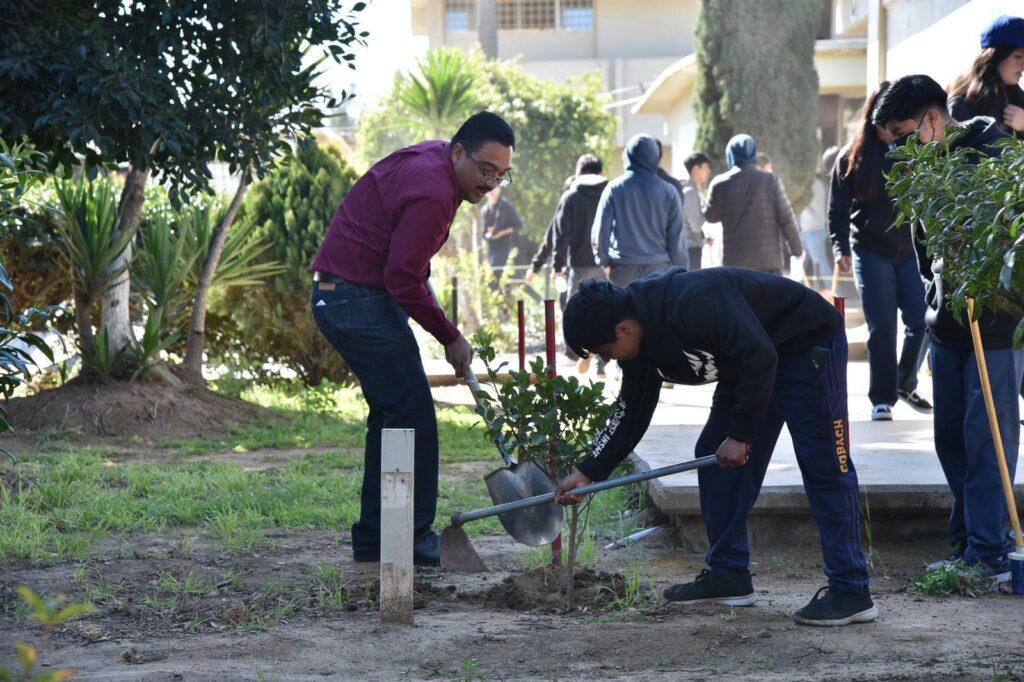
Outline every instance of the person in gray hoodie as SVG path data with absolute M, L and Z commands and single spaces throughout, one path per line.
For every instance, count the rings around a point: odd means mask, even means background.
M 731 169 L 715 178 L 710 183 L 704 216 L 708 222 L 722 222 L 723 265 L 757 270 L 781 275 L 784 267 L 781 239 L 785 239 L 793 256 L 802 256 L 803 250 L 795 217 L 780 181 L 773 173 L 759 171 L 756 165 L 757 151 L 754 139 L 748 134 L 737 134 L 729 142 L 726 149 L 726 160 Z
M 656 141 L 648 135 L 641 134 L 633 137 L 627 145 L 625 173 L 607 184 L 602 193 L 592 228 L 592 243 L 598 264 L 607 270 L 610 279 L 617 284 L 624 286 L 651 273 L 673 266 L 689 267 L 688 256 L 683 230 L 682 206 L 678 191 L 657 176 L 659 153 Z

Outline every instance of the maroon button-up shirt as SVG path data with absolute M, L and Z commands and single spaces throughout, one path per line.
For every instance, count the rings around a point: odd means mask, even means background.
M 455 340 L 460 332 L 437 305 L 426 286 L 430 260 L 445 242 L 461 200 L 461 194 L 451 161 L 449 143 L 441 141 L 428 141 L 396 151 L 377 163 L 356 182 L 338 207 L 318 252 L 311 265 L 312 270 L 336 275 L 353 284 L 386 289 L 409 315 L 445 346 Z

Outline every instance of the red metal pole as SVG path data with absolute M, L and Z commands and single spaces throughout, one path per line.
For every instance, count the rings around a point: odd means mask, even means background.
M 545 326 L 546 360 L 548 367 L 548 378 L 553 378 L 557 375 L 555 351 L 555 299 L 545 299 Z M 551 542 L 552 565 L 561 566 L 561 537 L 560 535 Z M 549 470 L 553 475 L 555 472 L 555 463 L 553 459 L 549 459 Z
M 520 299 L 517 303 L 518 335 L 518 348 L 519 370 L 524 370 L 526 365 L 526 340 L 524 300 Z
M 556 376 L 555 359 L 555 299 L 545 299 L 545 330 L 546 352 L 546 361 L 549 367 L 548 372 L 548 376 L 552 378 Z

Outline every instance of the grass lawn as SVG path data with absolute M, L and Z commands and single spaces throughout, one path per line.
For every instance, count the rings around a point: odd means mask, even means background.
M 0 563 L 18 559 L 44 564 L 87 558 L 100 538 L 133 532 L 158 532 L 171 528 L 193 529 L 233 552 L 261 543 L 269 530 L 314 528 L 346 530 L 358 516 L 363 436 L 366 407 L 357 388 L 290 389 L 257 387 L 242 397 L 266 406 L 286 417 L 286 423 L 234 431 L 225 439 L 164 442 L 149 446 L 128 442 L 97 446 L 58 440 L 43 442 L 35 453 L 22 453 L 17 467 L 6 472 L 6 485 L 0 487 Z M 437 524 L 439 530 L 453 511 L 474 509 L 491 504 L 482 480 L 476 475 L 456 481 L 444 476 L 465 462 L 501 463 L 469 408 L 455 407 L 438 409 L 442 475 Z M 269 450 L 311 449 L 310 453 L 290 458 L 279 467 L 257 470 L 217 459 L 218 454 Z M 595 500 L 595 519 L 612 518 L 625 497 L 605 494 Z M 470 533 L 503 532 L 495 517 L 466 526 Z

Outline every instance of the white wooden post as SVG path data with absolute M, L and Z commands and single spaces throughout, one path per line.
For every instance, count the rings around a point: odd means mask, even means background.
M 413 624 L 414 569 L 413 564 L 414 429 L 383 429 L 382 435 L 381 478 L 380 610 L 382 623 Z

